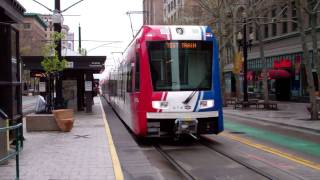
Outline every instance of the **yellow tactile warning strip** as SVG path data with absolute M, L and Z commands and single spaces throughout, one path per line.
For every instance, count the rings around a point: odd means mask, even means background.
M 268 152 L 295 162 L 311 168 L 318 170 L 320 170 L 320 164 L 313 162 L 307 160 L 297 156 L 282 152 L 282 151 L 276 149 L 263 145 L 255 143 L 254 142 L 247 139 L 235 136 L 230 134 L 222 133 L 220 134 L 222 136 L 239 142 L 266 152 Z
M 105 129 L 108 141 L 110 153 L 112 159 L 113 167 L 115 175 L 115 179 L 118 180 L 122 180 L 124 179 L 122 171 L 121 166 L 116 150 L 111 133 L 107 120 L 103 106 L 101 100 L 100 103 L 102 111 L 103 120 L 105 125 Z

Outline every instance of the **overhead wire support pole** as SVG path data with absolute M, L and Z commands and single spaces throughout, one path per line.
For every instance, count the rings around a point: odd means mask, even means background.
M 248 99 L 247 84 L 247 58 L 248 54 L 247 39 L 247 30 L 246 17 L 244 17 L 243 22 L 244 22 L 243 31 L 243 54 L 244 60 L 243 64 L 244 68 L 243 81 L 243 101 L 246 103 L 248 103 Z
M 81 0 L 71 5 L 65 9 L 60 12 L 62 13 L 73 7 L 83 1 L 85 0 Z
M 129 17 L 131 29 L 133 38 L 134 38 L 135 35 L 134 34 L 133 26 L 132 23 L 131 14 L 143 14 L 147 11 L 127 11 L 126 13 Z
M 127 14 L 129 17 L 131 29 L 133 38 L 134 38 L 134 32 L 131 18 L 131 13 L 127 12 Z
M 61 34 L 61 30 L 62 28 L 61 24 L 62 19 L 61 12 L 60 0 L 55 0 L 55 8 L 53 17 L 54 25 L 54 32 Z M 62 74 L 59 72 L 56 78 L 56 98 L 55 98 L 53 106 L 56 108 L 58 108 L 62 107 L 63 100 L 62 93 Z M 55 41 L 56 47 L 55 49 L 58 56 L 59 61 L 61 61 L 61 39 L 59 39 Z

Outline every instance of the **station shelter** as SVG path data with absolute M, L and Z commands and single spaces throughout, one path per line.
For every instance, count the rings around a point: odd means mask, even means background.
M 0 96 L 0 129 L 9 125 L 14 125 L 22 122 L 22 97 L 21 90 L 20 67 L 21 64 L 19 50 L 19 31 L 15 26 L 22 22 L 23 18 L 23 14 L 26 10 L 15 0 L 0 0 L 0 87 L 1 91 Z M 14 134 L 11 130 L 10 133 L 0 133 L 0 159 L 4 156 L 6 156 L 9 149 L 9 143 L 13 138 Z
M 62 94 L 63 98 L 67 101 L 68 108 L 71 108 L 77 111 L 82 111 L 91 112 L 92 105 L 93 101 L 95 80 L 94 82 L 93 74 L 98 74 L 104 70 L 104 63 L 106 59 L 106 56 L 66 56 L 61 58 L 68 60 L 67 68 L 62 72 Z M 29 69 L 31 78 L 39 78 L 39 82 L 38 87 L 40 94 L 46 94 L 47 92 L 48 86 L 41 63 L 44 57 L 42 56 L 23 56 L 22 58 L 24 69 Z

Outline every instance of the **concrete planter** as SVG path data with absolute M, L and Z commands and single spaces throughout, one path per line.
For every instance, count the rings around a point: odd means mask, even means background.
M 74 120 L 74 114 L 73 109 L 60 109 L 58 110 L 54 110 L 52 111 L 53 113 L 58 126 L 61 130 L 62 131 L 66 132 L 70 132 L 73 126 Z

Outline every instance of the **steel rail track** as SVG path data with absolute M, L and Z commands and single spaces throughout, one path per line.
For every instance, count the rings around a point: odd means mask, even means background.
M 188 180 L 198 180 L 193 176 L 175 161 L 174 158 L 173 158 L 167 153 L 157 144 L 155 145 L 153 145 L 158 152 L 170 163 L 176 168 L 179 173 Z
M 265 178 L 270 180 L 274 180 L 278 179 L 270 174 L 263 171 L 239 159 L 234 157 L 231 155 L 225 152 L 223 152 L 210 146 L 210 143 L 208 139 L 201 137 L 198 142 L 199 142 L 200 145 L 202 145 L 210 150 L 215 152 L 239 164 L 254 172 L 255 173 L 260 175 Z M 175 161 L 173 157 L 172 157 L 167 153 L 163 150 L 159 144 L 154 144 L 156 145 L 153 145 L 158 152 L 171 164 L 177 169 L 180 174 L 184 177 L 189 180 L 197 180 L 197 178 L 195 177 L 181 166 L 177 161 Z
M 263 171 L 251 165 L 250 164 L 243 161 L 225 152 L 219 150 L 210 146 L 210 140 L 204 137 L 201 137 L 199 141 L 200 144 L 210 149 L 210 150 L 220 154 L 220 155 L 224 156 L 237 163 L 258 174 L 266 178 L 272 180 L 274 180 L 279 179 L 270 174 Z

